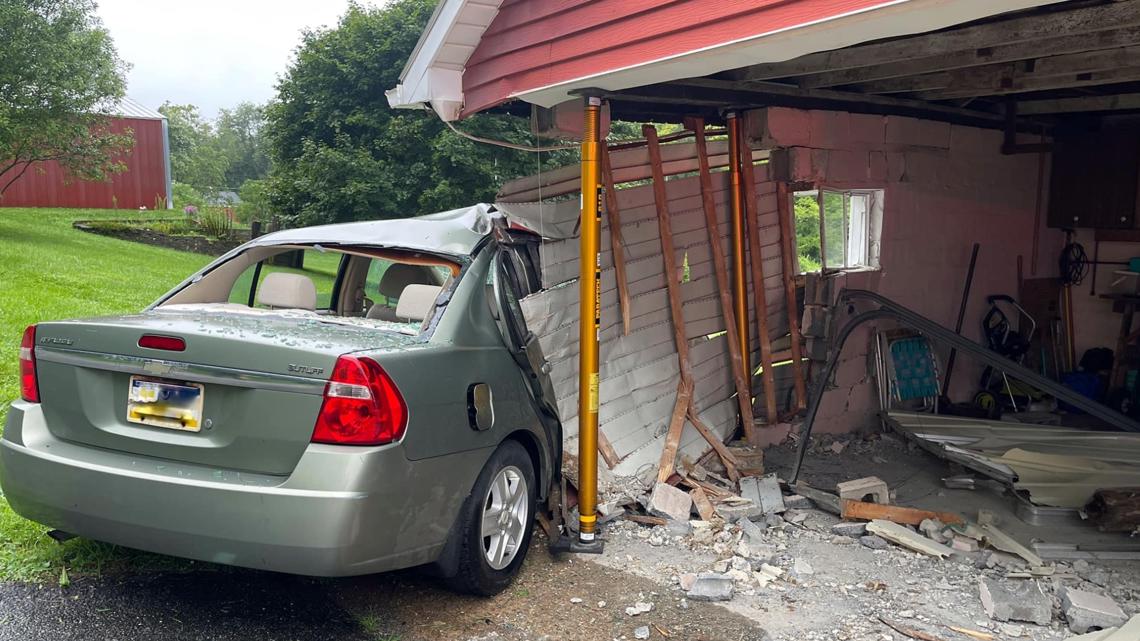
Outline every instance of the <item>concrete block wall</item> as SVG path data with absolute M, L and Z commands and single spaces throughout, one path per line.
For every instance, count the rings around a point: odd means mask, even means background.
M 845 287 L 873 290 L 949 327 L 953 328 L 973 242 L 982 243 L 963 332 L 978 340 L 986 295 L 1004 293 L 1017 296 L 1017 255 L 1023 256 L 1025 278 L 1056 275 L 1055 258 L 1062 243 L 1061 233 L 1043 228 L 1047 179 L 1039 181 L 1038 155 L 1001 155 L 1002 132 L 913 118 L 773 107 L 748 114 L 759 145 L 786 151 L 789 179 L 840 189 L 883 189 L 885 198 L 881 242 L 881 269 L 838 274 L 835 291 Z M 873 424 L 877 403 L 868 355 L 873 337 L 869 330 L 852 336 L 842 356 L 834 388 L 825 395 L 815 430 L 841 433 Z M 959 357 L 950 394 L 956 400 L 969 400 L 976 390 L 981 367 Z M 1034 236 L 1040 241 L 1038 266 L 1029 265 Z M 1042 207 L 1042 228 L 1033 227 L 1038 206 Z M 842 323 L 846 311 L 836 310 Z

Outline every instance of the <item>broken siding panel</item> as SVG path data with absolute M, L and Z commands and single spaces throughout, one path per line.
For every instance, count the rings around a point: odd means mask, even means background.
M 630 334 L 623 335 L 607 220 L 603 216 L 601 297 L 602 301 L 599 428 L 622 460 L 614 471 L 619 474 L 654 473 L 674 404 L 679 374 L 652 189 L 651 184 L 618 190 L 630 301 Z M 710 429 L 723 438 L 735 428 L 737 408 L 721 309 L 697 176 L 680 176 L 667 181 L 666 188 L 678 259 L 687 259 L 689 278 L 680 288 L 694 374 L 694 405 Z M 530 329 L 538 336 L 549 363 L 569 449 L 577 446 L 578 286 L 578 239 L 544 241 L 542 248 L 543 281 L 547 289 L 522 301 Z M 763 164 L 756 171 L 765 274 L 770 332 L 777 346 L 787 333 L 779 249 L 779 232 L 775 215 L 774 187 Z M 730 238 L 728 175 L 721 171 L 712 175 L 717 208 L 719 251 L 728 254 Z M 693 428 L 683 431 L 679 453 L 696 459 L 708 446 Z M 790 388 L 787 375 L 777 376 L 778 396 Z M 531 190 L 538 182 L 533 177 L 515 182 Z M 630 172 L 649 174 L 649 168 L 625 165 Z M 750 319 L 754 319 L 754 301 L 749 301 Z M 688 162 L 683 156 L 672 156 L 677 163 Z M 753 348 L 759 348 L 753 328 Z M 760 362 L 757 351 L 752 362 Z

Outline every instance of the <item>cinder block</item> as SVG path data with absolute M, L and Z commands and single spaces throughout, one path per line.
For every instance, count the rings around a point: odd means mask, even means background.
M 886 154 L 880 151 L 871 151 L 868 155 L 868 181 L 874 183 L 885 184 L 888 180 L 888 166 Z
M 1052 599 L 1044 593 L 1037 581 L 1031 580 L 1015 582 L 1003 582 L 982 576 L 979 580 L 980 597 L 985 612 L 993 619 L 1001 622 L 1014 620 L 1030 622 L 1040 625 L 1048 625 L 1052 618 Z
M 889 487 L 882 479 L 873 476 L 838 483 L 836 487 L 840 499 L 847 499 L 857 501 L 861 501 L 870 496 L 873 502 L 884 505 L 890 504 Z
M 680 521 L 688 521 L 692 507 L 692 498 L 685 491 L 665 483 L 657 483 L 650 496 L 648 510 L 651 514 Z
M 786 147 L 810 145 L 811 135 L 811 120 L 808 111 L 782 107 L 769 107 L 748 112 L 747 117 L 753 121 L 749 123 L 750 129 L 763 147 Z
M 809 110 L 810 126 L 810 146 L 823 149 L 834 149 L 847 147 L 849 143 L 849 113 L 845 112 L 818 110 Z
M 869 175 L 869 156 L 867 151 L 858 151 L 831 149 L 828 156 L 826 179 L 834 183 L 866 183 Z
M 898 116 L 886 116 L 885 141 L 887 145 L 900 145 L 949 149 L 950 145 L 950 123 Z
M 859 114 L 851 113 L 848 119 L 848 140 L 856 146 L 874 148 L 881 147 L 885 142 L 886 116 L 869 114 Z
M 1062 610 L 1071 630 L 1079 635 L 1093 630 L 1104 629 L 1121 625 L 1129 619 L 1116 602 L 1110 598 L 1092 592 L 1074 589 L 1062 585 L 1059 592 L 1062 604 Z

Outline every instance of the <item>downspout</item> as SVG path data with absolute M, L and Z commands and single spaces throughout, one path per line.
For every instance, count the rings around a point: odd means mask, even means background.
M 166 209 L 173 209 L 172 184 L 172 179 L 170 153 L 168 119 L 162 118 L 162 131 L 163 153 L 165 181 Z
M 743 184 L 741 169 L 741 149 L 739 131 L 739 120 L 736 112 L 728 112 L 726 116 L 729 142 L 729 166 L 731 185 L 732 285 L 734 309 L 738 340 L 746 377 L 751 389 L 752 370 L 750 362 L 750 341 L 748 321 L 748 305 L 746 295 L 747 283 L 745 257 L 744 207 Z M 713 247 L 712 251 L 718 251 L 719 247 Z
M 584 112 L 584 131 L 581 146 L 581 191 L 579 301 L 580 352 L 579 357 L 578 404 L 579 516 L 579 542 L 586 546 L 595 542 L 597 495 L 597 450 L 599 394 L 600 268 L 600 202 L 601 198 L 599 152 L 601 98 L 587 96 Z

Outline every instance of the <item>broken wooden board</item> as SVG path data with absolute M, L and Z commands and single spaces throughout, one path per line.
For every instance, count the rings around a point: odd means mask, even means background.
M 954 513 L 937 512 L 905 507 L 887 505 L 843 499 L 841 503 L 841 510 L 840 515 L 847 520 L 869 520 L 881 519 L 901 524 L 918 526 L 923 520 L 930 519 L 938 520 L 945 524 L 963 523 L 962 517 Z
M 918 552 L 943 558 L 951 556 L 953 552 L 949 547 L 938 543 L 891 521 L 877 519 L 870 522 L 867 526 L 867 531 L 877 535 L 889 541 Z
M 716 513 L 715 509 L 702 487 L 696 487 L 689 492 L 695 506 L 702 520 L 707 521 L 711 520 Z

